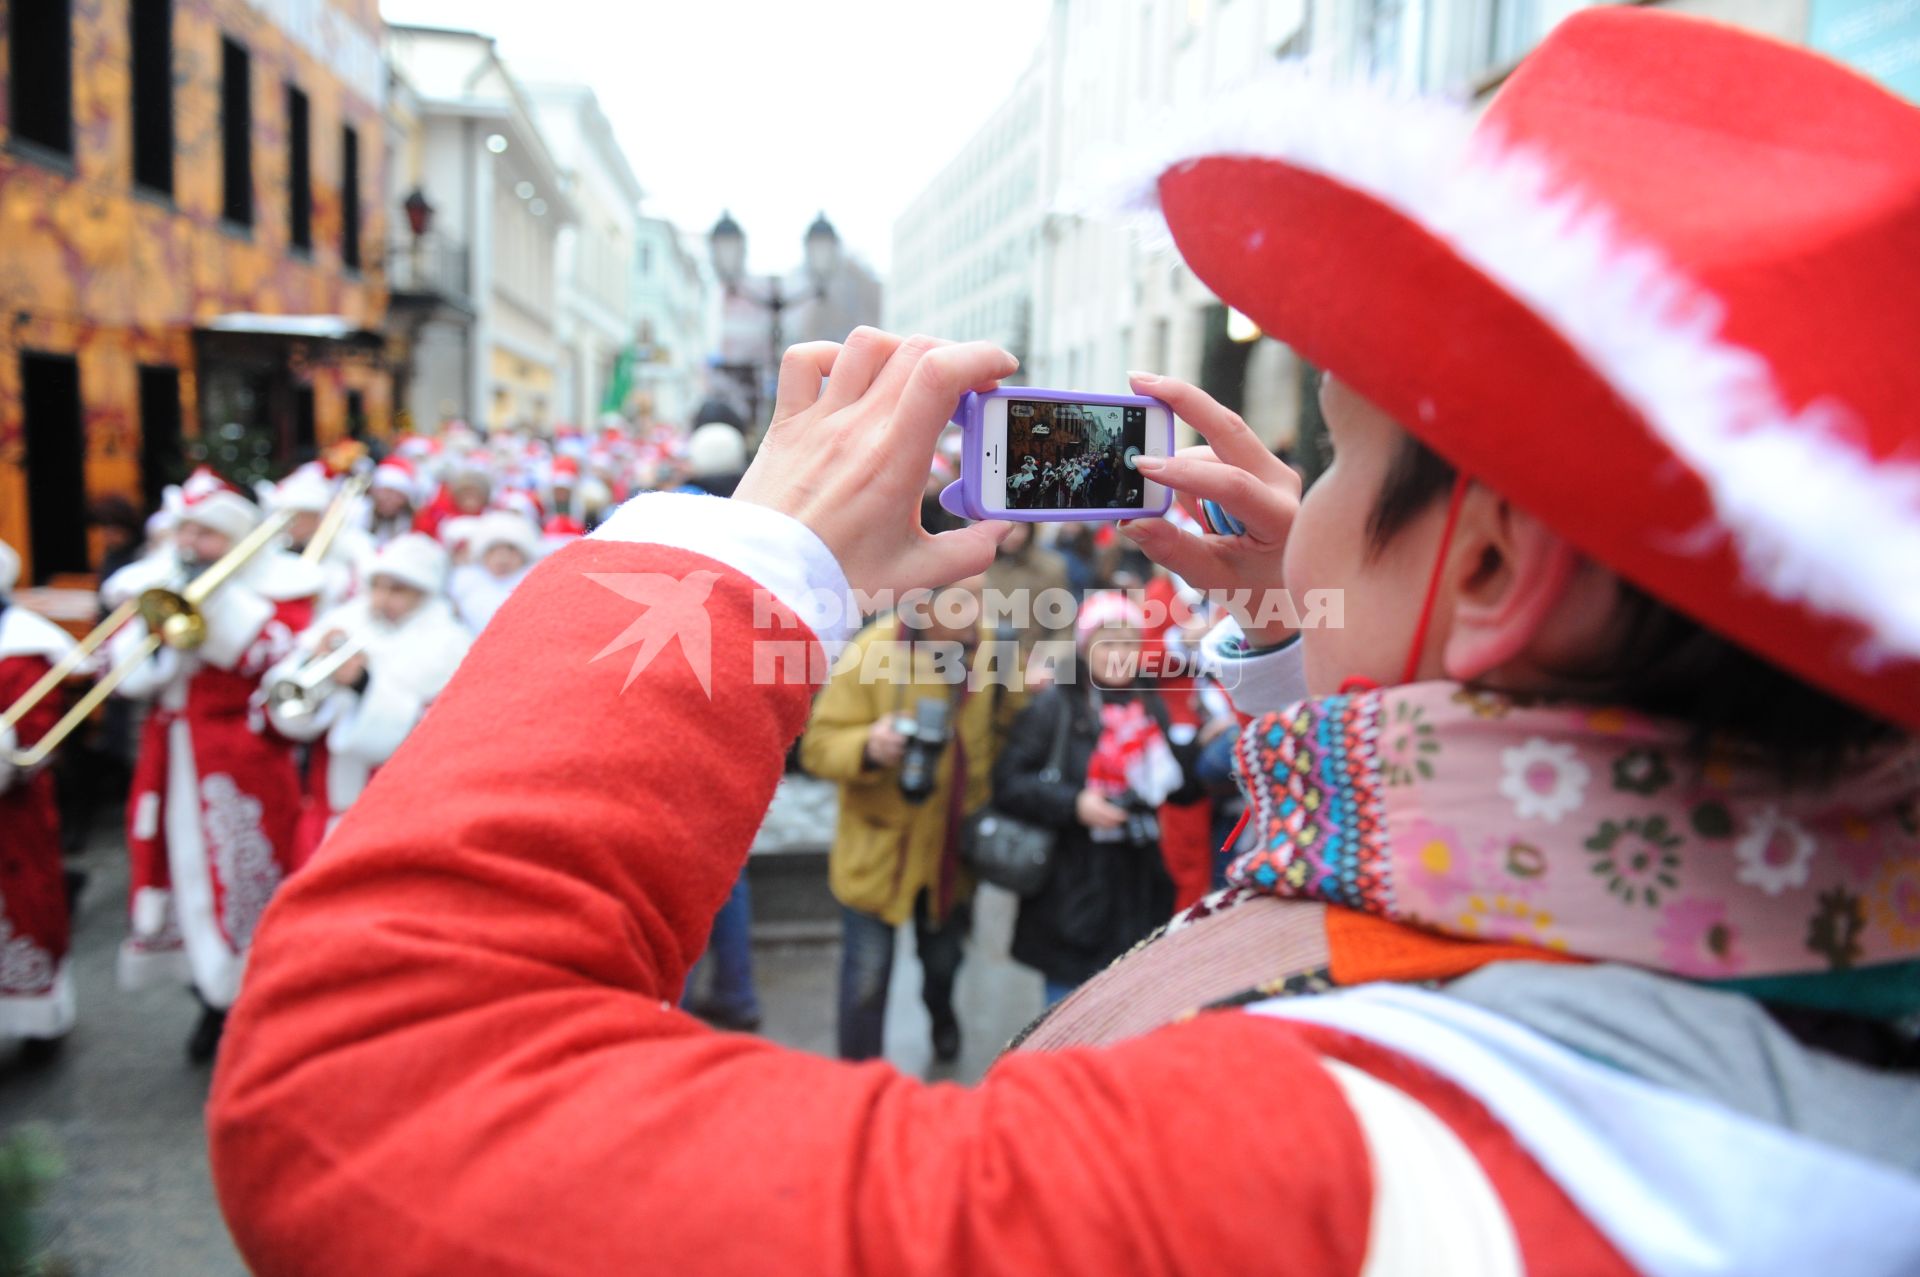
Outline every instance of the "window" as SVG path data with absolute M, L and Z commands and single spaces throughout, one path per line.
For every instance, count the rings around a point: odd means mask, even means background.
M 171 198 L 173 191 L 174 129 L 172 79 L 172 0 L 132 0 L 130 16 L 132 50 L 131 63 L 133 143 L 133 182 L 138 186 Z
M 69 0 L 15 0 L 9 9 L 9 54 L 10 116 L 14 137 L 65 156 L 72 154 L 71 29 Z
M 343 266 L 357 270 L 361 265 L 361 211 L 358 133 L 350 124 L 342 127 L 342 173 L 341 182 L 342 236 L 341 251 Z
M 641 244 L 638 251 L 638 272 L 643 277 L 649 275 L 651 271 L 651 245 Z
M 289 83 L 286 90 L 286 107 L 288 142 L 289 237 L 294 247 L 306 250 L 312 249 L 312 197 L 310 155 L 309 105 L 307 95 Z
M 251 162 L 250 58 L 245 48 L 233 40 L 222 38 L 221 127 L 223 166 L 223 216 L 226 222 L 249 228 L 253 222 L 253 210 Z

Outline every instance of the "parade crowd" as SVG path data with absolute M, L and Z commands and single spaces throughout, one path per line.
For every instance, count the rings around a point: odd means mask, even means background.
M 250 938 L 278 884 L 308 862 L 447 684 L 476 636 L 538 561 L 600 524 L 619 500 L 644 490 L 729 495 L 748 462 L 743 435 L 725 422 L 637 437 L 611 419 L 596 433 L 481 432 L 455 421 L 436 434 L 404 436 L 379 460 L 344 447 L 248 494 L 204 467 L 171 490 L 99 585 L 103 614 L 155 590 L 180 592 L 231 554 L 238 569 L 196 608 L 205 633 L 189 648 L 150 642 L 151 616 L 132 615 L 74 675 L 119 674 L 99 743 L 128 753 L 129 931 L 117 963 L 124 989 L 186 983 L 201 1006 L 187 1049 L 193 1061 L 211 1060 L 242 979 Z M 799 767 L 841 789 L 829 874 L 845 920 L 837 1036 L 846 1059 L 879 1056 L 896 927 L 915 927 L 938 1060 L 954 1060 L 961 1038 L 951 999 L 976 885 L 963 860 L 967 821 L 992 803 L 1066 834 L 1050 884 L 1022 903 L 1014 956 L 1042 974 L 1051 1003 L 1222 880 L 1221 835 L 1241 806 L 1224 762 L 1236 727 L 1225 695 L 1190 678 L 1141 679 L 1142 651 L 1188 651 L 1208 625 L 1204 602 L 1108 527 L 1081 527 L 1043 546 L 1023 528 L 1003 545 L 991 571 L 944 590 L 927 609 L 873 617 L 823 694 L 796 757 Z M 4 765 L 4 802 L 27 834 L 6 867 L 7 966 L 0 973 L 0 1029 L 46 1051 L 75 1021 L 58 809 L 48 768 Z M 717 1026 L 750 1031 L 761 1023 L 750 948 L 751 900 L 744 872 L 714 922 L 709 962 L 694 972 L 688 1006 Z M 6 605 L 0 649 L 10 705 L 74 650 L 65 632 L 22 606 Z M 952 644 L 978 663 L 996 640 L 1012 640 L 1021 654 L 1017 685 L 981 694 L 939 673 L 936 648 Z M 997 628 L 983 596 L 1029 601 L 1051 590 L 1088 600 L 1077 621 Z M 949 728 L 920 743 L 924 787 L 909 794 L 903 775 L 917 713 L 938 702 Z M 40 699 L 4 739 L 10 755 L 38 744 L 63 707 L 57 693 Z M 967 625 L 916 627 L 916 618 L 957 608 Z M 1035 784 L 1059 737 L 1059 784 Z M 1107 640 L 1106 669 L 1083 668 L 1095 636 Z M 905 660 L 877 665 L 859 656 L 900 644 Z M 271 518 L 275 533 L 252 552 L 242 543 Z M 11 594 L 18 561 L 8 549 L 0 600 Z M 950 452 L 929 473 L 930 488 L 952 469 Z M 922 516 L 932 526 L 947 518 L 929 501 Z

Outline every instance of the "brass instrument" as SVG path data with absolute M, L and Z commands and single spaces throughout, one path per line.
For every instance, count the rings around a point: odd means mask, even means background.
M 304 720 L 316 713 L 339 687 L 333 684 L 333 677 L 346 663 L 367 649 L 365 639 L 352 638 L 344 640 L 325 652 L 316 653 L 290 672 L 274 680 L 265 690 L 268 708 L 294 720 Z
M 79 727 L 119 684 L 164 644 L 177 650 L 194 650 L 206 640 L 206 627 L 200 606 L 278 536 L 292 519 L 292 512 L 280 512 L 268 517 L 182 589 L 154 586 L 117 608 L 0 717 L 0 727 L 12 726 L 52 691 L 115 632 L 136 614 L 146 621 L 148 633 L 134 652 L 106 672 L 33 747 L 8 751 L 8 762 L 22 770 L 39 765 L 75 730 Z
M 301 554 L 303 561 L 317 566 L 324 558 L 351 513 L 354 502 L 367 491 L 371 483 L 371 472 L 365 472 L 349 477 L 331 500 L 316 530 Z

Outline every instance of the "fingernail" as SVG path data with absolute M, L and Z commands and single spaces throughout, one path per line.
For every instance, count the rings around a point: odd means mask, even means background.
M 1131 460 L 1135 469 L 1142 472 L 1151 473 L 1164 469 L 1165 462 L 1164 458 L 1146 455 L 1138 455 Z
M 1130 371 L 1127 375 L 1131 382 L 1152 384 L 1161 380 L 1160 375 L 1141 371 Z

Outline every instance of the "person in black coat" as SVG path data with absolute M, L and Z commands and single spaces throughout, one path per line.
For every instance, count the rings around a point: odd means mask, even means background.
M 994 770 L 994 806 L 1005 813 L 1058 831 L 1047 884 L 1020 904 L 1012 948 L 1013 958 L 1043 973 L 1050 1005 L 1118 958 L 1170 916 L 1175 892 L 1161 855 L 1157 810 L 1162 803 L 1190 801 L 1200 794 L 1190 742 L 1176 745 L 1165 707 L 1156 691 L 1134 681 L 1132 657 L 1139 649 L 1136 611 L 1118 595 L 1090 596 L 1077 625 L 1079 658 L 1060 683 L 1039 695 L 1014 722 Z M 1045 774 L 1063 714 L 1070 719 L 1059 779 Z

